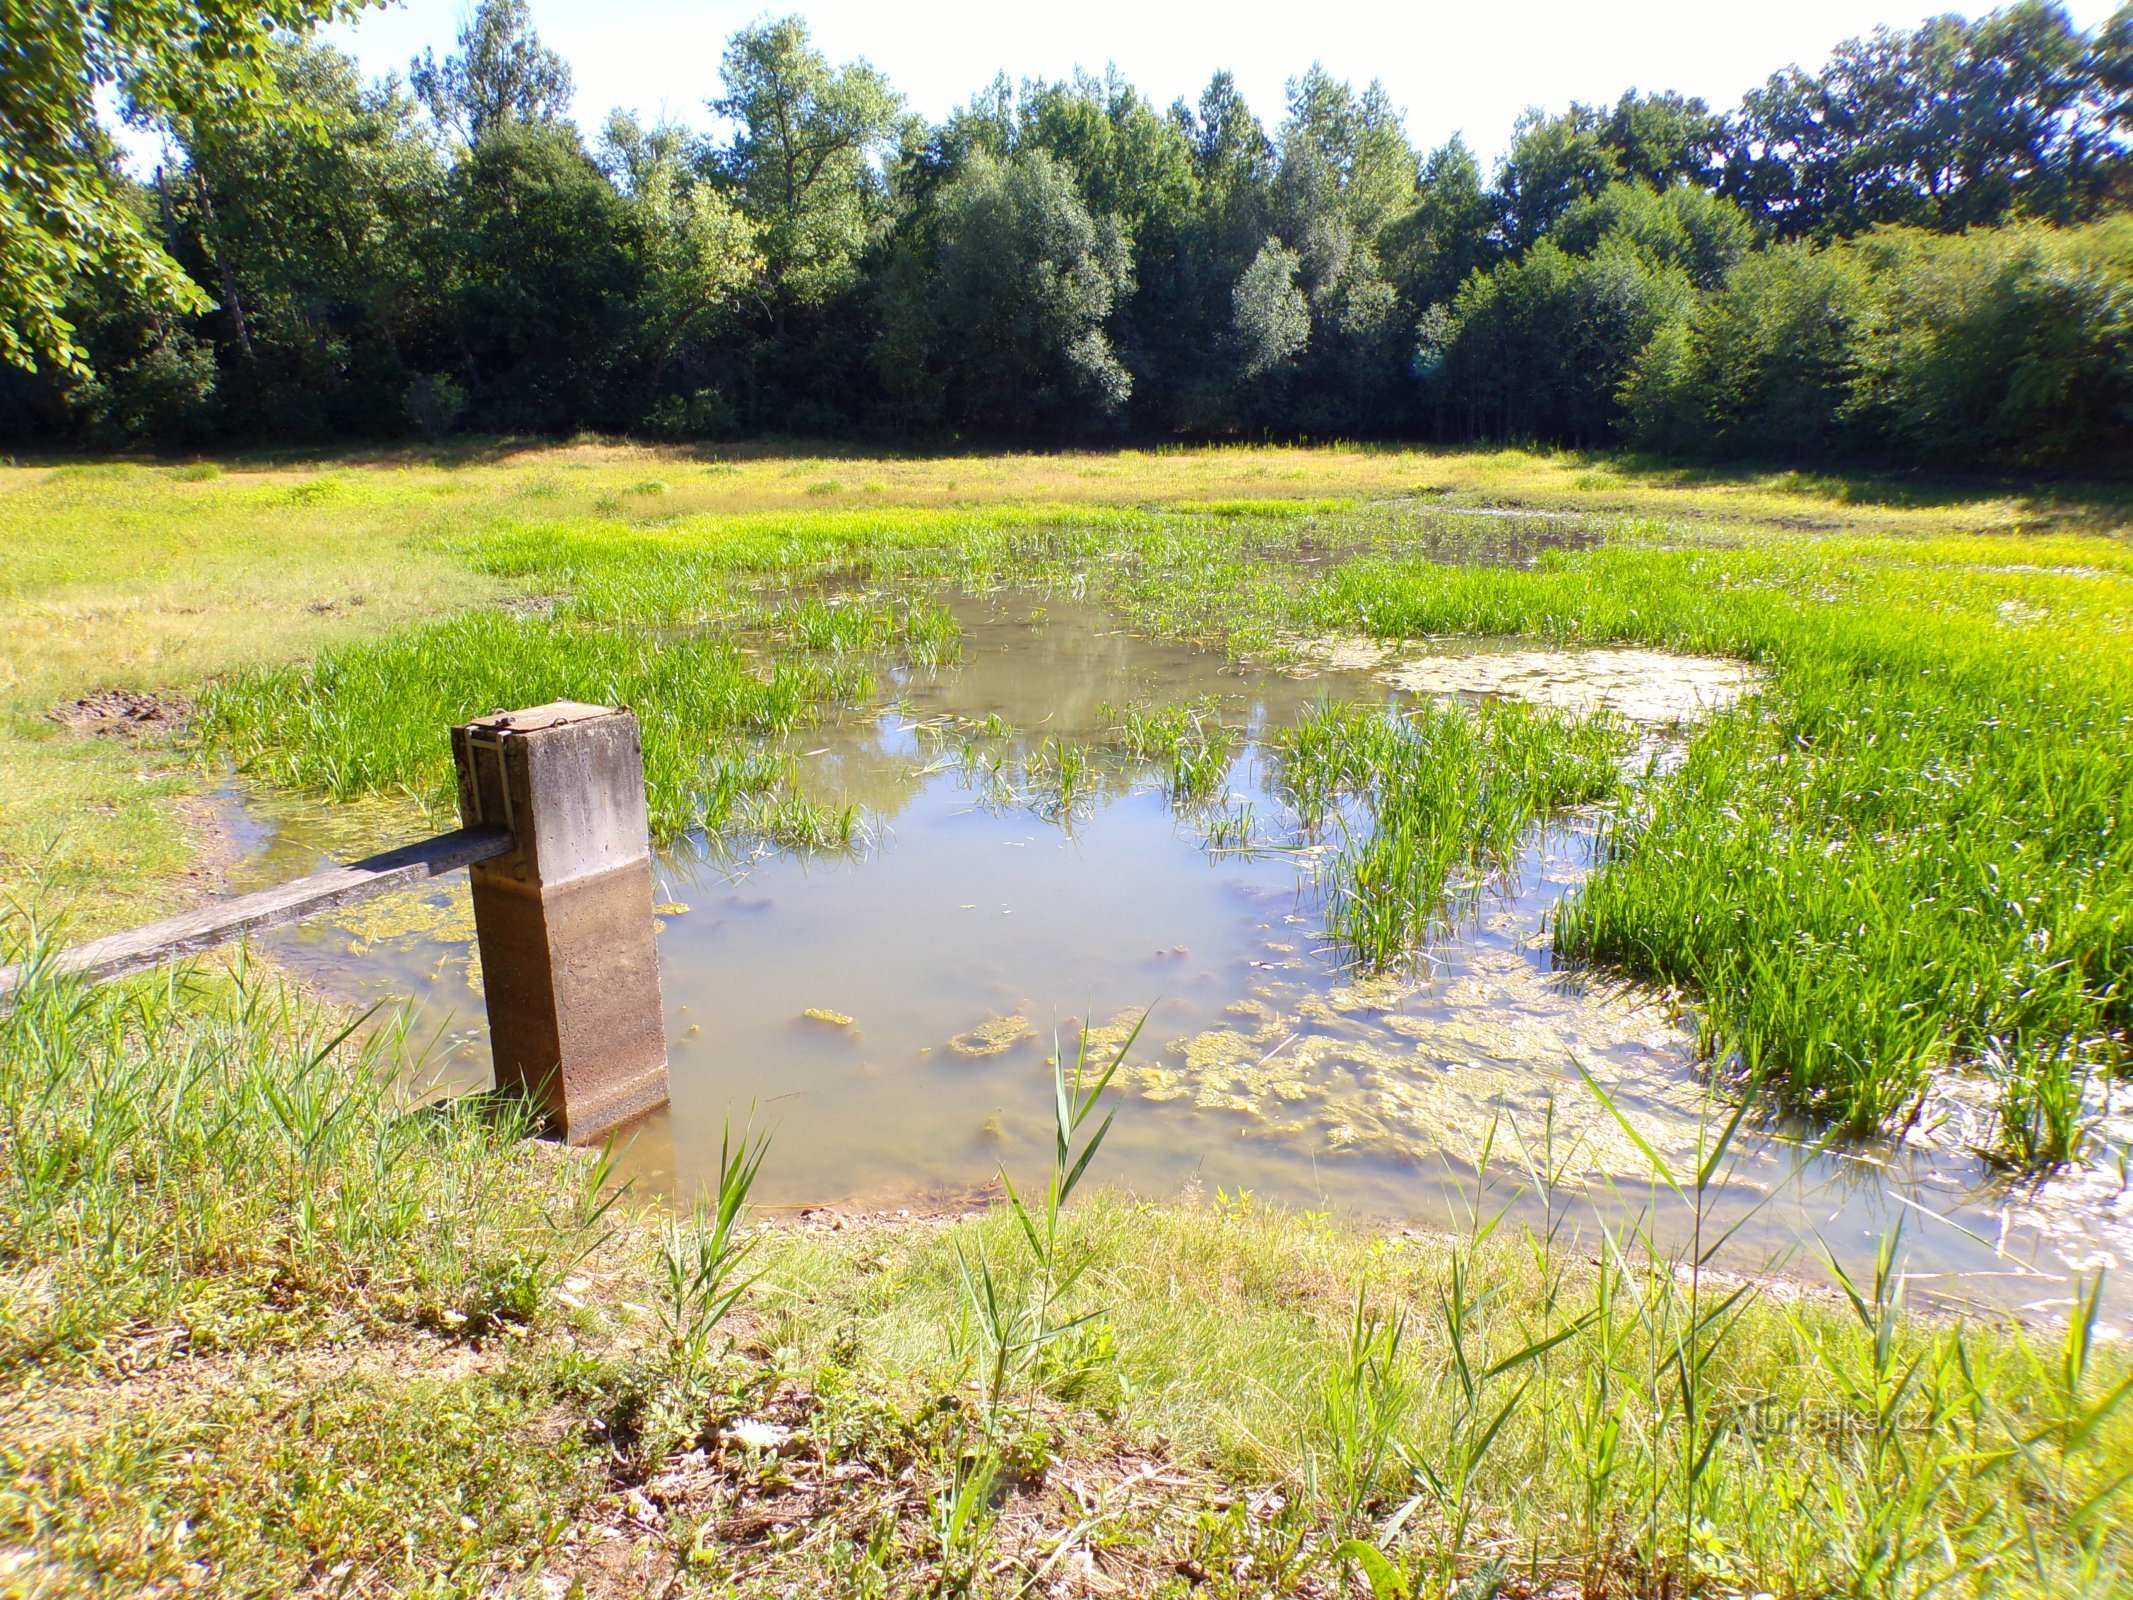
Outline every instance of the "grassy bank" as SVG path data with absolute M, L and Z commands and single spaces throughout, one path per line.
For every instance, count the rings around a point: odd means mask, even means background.
M 1537 1230 L 1477 1217 L 1463 1236 L 1390 1239 L 1238 1203 L 1156 1209 L 1097 1194 L 1043 1227 L 1045 1174 L 1014 1174 L 1038 1221 L 1027 1235 L 1007 1211 L 955 1222 L 756 1230 L 742 1208 L 670 1222 L 601 1203 L 594 1160 L 527 1148 L 474 1108 L 403 1112 L 316 1017 L 257 981 L 100 993 L 44 988 L 0 1025 L 9 1162 L 0 1172 L 7 1411 L 0 1519 L 10 1592 L 288 1594 L 1283 1593 L 1671 1593 L 2102 1593 L 2133 1556 L 2113 1506 L 2133 1449 L 2124 1360 L 2087 1337 L 1908 1321 L 1895 1278 L 1866 1275 L 1844 1299 L 1796 1299 L 1648 1255 L 1633 1226 L 1606 1233 L 1567 1198 Z M 1506 1139 L 1492 1157 L 1546 1189 L 1550 1152 Z M 1067 1141 L 1078 1155 L 1106 1106 L 1099 1095 Z
M 2064 1594 L 2124 1587 L 2129 1372 L 2080 1311 L 2058 1331 L 1910 1319 L 1891 1276 L 1824 1301 L 1719 1278 L 1561 1200 L 1534 1232 L 1480 1218 L 1463 1238 L 1383 1238 L 1322 1218 L 1084 1194 L 1051 1235 L 1008 1216 L 753 1231 L 607 1206 L 585 1161 L 523 1144 L 499 1107 L 410 1111 L 391 1089 L 389 1039 L 362 1047 L 261 973 L 40 992 L 0 1023 L 0 1593 L 1047 1593 Z M 765 741 L 865 692 L 877 663 L 953 655 L 934 586 L 1033 583 L 1091 595 L 1152 630 L 1274 656 L 1329 638 L 1496 634 L 1725 653 L 1761 667 L 1764 692 L 1700 726 L 1673 765 L 1625 780 L 1618 724 L 1522 712 L 1384 719 L 1328 709 L 1280 750 L 1298 828 L 1369 817 L 1331 867 L 1330 929 L 1369 963 L 1395 963 L 1538 814 L 1575 802 L 1616 808 L 1602 867 L 1556 925 L 1560 950 L 1685 988 L 1729 1073 L 1843 1126 L 1900 1122 L 1942 1073 L 1992 1073 L 2011 1161 L 2054 1160 L 2080 1142 L 2083 1086 L 2124 1068 L 2133 895 L 2123 798 L 2133 790 L 2133 567 L 2109 496 L 1647 471 L 1630 462 L 1510 453 L 1212 451 L 1177 456 L 730 462 L 591 446 L 444 459 L 0 469 L 0 878 L 16 904 L 102 928 L 199 891 L 185 805 L 224 760 L 320 797 L 446 798 L 443 727 L 466 714 L 561 693 L 627 701 L 644 713 L 656 824 L 849 843 L 855 819 L 822 814 Z M 1230 746 L 1187 708 L 1120 708 L 1118 745 L 1166 761 L 1181 805 L 1205 798 Z M 51 704 L 109 685 L 195 701 L 191 733 L 77 738 L 44 719 Z M 1102 756 L 1043 744 L 1024 779 L 1070 802 Z M 1550 1188 L 1544 1129 L 1504 1130 L 1492 1161 Z M 1555 508 L 1551 521 L 1458 516 L 1481 500 Z

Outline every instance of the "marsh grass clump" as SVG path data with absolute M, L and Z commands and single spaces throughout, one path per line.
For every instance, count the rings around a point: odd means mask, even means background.
M 1168 767 L 1171 798 L 1179 806 L 1205 806 L 1220 797 L 1241 739 L 1239 734 L 1219 721 L 1219 707 L 1211 702 L 1189 705 L 1104 707 L 1104 711 L 1113 718 L 1116 738 L 1131 759 L 1160 763 Z
M 779 849 L 808 854 L 851 854 L 864 850 L 869 840 L 864 814 L 857 805 L 829 806 L 803 795 L 788 793 L 769 793 L 752 796 L 732 817 L 736 827 Z
M 838 653 L 890 650 L 919 665 L 948 665 L 961 657 L 961 634 L 953 614 L 943 606 L 920 601 L 894 606 L 872 601 L 841 602 L 812 597 L 771 614 L 768 625 L 808 650 Z
M 317 790 L 339 799 L 369 792 L 405 792 L 440 813 L 448 809 L 451 786 L 447 728 L 495 709 L 570 697 L 640 709 L 648 802 L 653 834 L 667 838 L 704 824 L 728 804 L 741 742 L 788 731 L 810 716 L 819 702 L 863 693 L 868 678 L 853 669 L 783 661 L 763 675 L 725 639 L 698 633 L 664 635 L 583 625 L 566 618 L 518 618 L 486 610 L 325 654 L 312 664 L 240 674 L 209 687 L 196 713 L 195 726 L 207 749 L 226 755 L 242 770 L 287 787 Z
M 1569 718 L 1510 703 L 1487 702 L 1470 710 L 1454 705 L 1390 712 L 1362 705 L 1326 704 L 1273 738 L 1288 792 L 1307 834 L 1338 817 L 1348 837 L 1327 868 L 1328 930 L 1366 967 L 1380 971 L 1407 959 L 1447 915 L 1447 898 L 1457 899 L 1504 865 L 1538 819 L 1551 811 L 1616 799 L 1624 791 L 1620 765 L 1629 737 L 1621 725 L 1609 717 Z
M 1101 789 L 1104 776 L 1094 751 L 1083 740 L 1046 738 L 1029 752 L 1023 766 L 1022 790 L 1031 806 L 1039 815 L 1063 822 L 1071 822 L 1077 809 Z

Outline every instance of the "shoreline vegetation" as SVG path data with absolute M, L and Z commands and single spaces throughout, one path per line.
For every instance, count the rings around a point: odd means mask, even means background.
M 2039 1324 L 1910 1315 L 1892 1253 L 1805 1297 L 1707 1270 L 1715 1239 L 1659 1247 L 1650 1210 L 1602 1223 L 1546 1128 L 1500 1126 L 1476 1158 L 1543 1201 L 1538 1225 L 1482 1213 L 1457 1235 L 1409 1239 L 1228 1196 L 1157 1205 L 1103 1189 L 1104 1162 L 1009 1174 L 1019 1201 L 923 1229 L 760 1224 L 745 1181 L 781 1137 L 734 1129 L 726 1184 L 680 1215 L 608 1188 L 600 1157 L 524 1143 L 507 1107 L 402 1105 L 393 1033 L 359 1030 L 260 966 L 219 962 L 93 991 L 36 983 L 0 1027 L 0 1593 L 1559 1595 L 2109 1593 L 2128 1583 L 2133 1378 L 2093 1276 Z M 1650 1200 L 1697 1216 L 1751 1105 L 1804 1108 L 1838 1131 L 1892 1125 L 1946 1072 L 1986 1073 L 2014 1168 L 2081 1154 L 2087 1092 L 2123 1072 L 2133 931 L 2133 560 L 2116 491 L 1668 470 L 1610 455 L 1504 451 L 1251 449 L 1016 457 L 779 456 L 581 443 L 432 454 L 0 466 L 0 871 L 10 940 L 122 926 L 198 892 L 181 808 L 228 764 L 330 803 L 438 806 L 444 726 L 490 701 L 612 694 L 643 714 L 657 826 L 716 828 L 775 811 L 797 844 L 835 839 L 760 737 L 858 695 L 874 660 L 952 660 L 958 640 L 929 597 L 945 587 L 1081 587 L 1136 627 L 1266 661 L 1320 638 L 1512 635 L 1549 647 L 1625 644 L 1741 658 L 1767 674 L 1762 692 L 1698 725 L 1678 766 L 1641 778 L 1592 880 L 1553 930 L 1558 951 L 1691 994 L 1723 1088 L 1693 1168 L 1653 1171 Z M 1388 824 L 1348 881 L 1364 938 L 1410 947 L 1457 862 L 1482 858 L 1534 808 L 1612 792 L 1605 726 L 1520 711 L 1395 729 L 1328 713 L 1285 751 L 1300 798 L 1343 795 Z M 1109 1059 L 1061 1040 L 1060 1150 L 1100 1146 Z M 85 737 L 49 714 L 108 690 L 190 705 L 185 725 Z M 1150 713 L 1126 732 L 1196 782 L 1196 726 Z

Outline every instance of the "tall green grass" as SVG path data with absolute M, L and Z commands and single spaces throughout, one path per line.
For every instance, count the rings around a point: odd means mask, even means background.
M 820 701 L 862 693 L 867 676 L 849 665 L 789 660 L 760 672 L 729 638 L 706 633 L 664 633 L 484 610 L 325 654 L 312 664 L 238 675 L 212 685 L 199 701 L 196 728 L 209 748 L 227 755 L 241 770 L 282 786 L 316 790 L 339 799 L 366 792 L 406 792 L 434 811 L 448 811 L 452 789 L 448 729 L 472 716 L 566 698 L 640 710 L 647 794 L 653 832 L 663 837 L 722 823 L 733 802 L 766 769 L 748 764 L 749 741 L 787 731 L 809 716 Z
M 0 1016 L 0 1371 L 78 1361 L 125 1333 L 161 1328 L 166 1346 L 195 1353 L 282 1341 L 339 1327 L 355 1333 L 414 1322 L 460 1333 L 529 1319 L 594 1234 L 603 1168 L 598 1162 L 549 1173 L 530 1167 L 515 1148 L 533 1129 L 530 1112 L 509 1102 L 415 1105 L 405 1085 L 411 1042 L 389 1028 L 362 1034 L 258 972 L 199 977 L 180 971 L 97 990 L 42 975 L 40 950 L 26 952 L 34 975 Z
M 2030 1597 L 2121 1592 L 2133 1554 L 2120 1512 L 2133 1454 L 2133 1370 L 2100 1337 L 2095 1283 L 2084 1286 L 2066 1328 L 2047 1334 L 1908 1314 L 1892 1248 L 1876 1268 L 1840 1277 L 1837 1297 L 1787 1295 L 1710 1269 L 1714 1233 L 1672 1254 L 1660 1248 L 1647 1211 L 1605 1223 L 1572 1193 L 1556 1193 L 1544 1130 L 1503 1131 L 1477 1155 L 1497 1194 L 1453 1237 L 1389 1241 L 1327 1220 L 1254 1208 L 1157 1206 L 1096 1194 L 1068 1213 L 1052 1248 L 1078 1264 L 1082 1294 L 1105 1309 L 1102 1346 L 1035 1373 L 1046 1404 L 1029 1404 L 1065 1474 L 1127 1440 L 1161 1439 L 1166 1462 L 1205 1470 L 1203 1500 L 1190 1467 L 1107 1547 L 1135 1574 L 1198 1570 L 1237 1581 L 1215 1593 L 1339 1593 L 1357 1567 L 1381 1596 L 1541 1593 L 1635 1596 L 1813 1595 Z M 973 1423 L 944 1397 L 970 1372 L 970 1262 L 1023 1249 L 1024 1223 L 1005 1207 L 944 1237 L 903 1240 L 880 1271 L 852 1274 L 849 1249 L 796 1239 L 769 1266 L 768 1332 L 821 1400 L 823 1434 L 850 1439 L 878 1424 L 884 1406 L 949 1439 Z M 996 1508 L 951 1517 L 961 1480 L 916 1443 L 906 1448 L 940 1487 L 944 1526 L 999 1550 Z M 1691 1206 L 1722 1176 L 1726 1139 L 1714 1130 L 1694 1171 L 1661 1170 L 1654 1183 Z M 1040 1565 L 1040 1550 L 995 1564 L 1009 1593 Z M 1521 1227 L 1506 1202 L 1523 1186 L 1550 1222 Z M 810 1570 L 771 1556 L 754 1570 L 767 1588 Z
M 1327 870 L 1327 928 L 1364 966 L 1381 971 L 1406 959 L 1499 869 L 1545 813 L 1618 796 L 1627 737 L 1620 724 L 1604 716 L 1573 719 L 1514 704 L 1490 703 L 1474 709 L 1427 705 L 1399 713 L 1354 704 L 1326 704 L 1272 738 L 1293 805 L 1310 831 L 1340 819 L 1347 836 Z
M 1910 1116 L 1935 1071 L 1957 1064 L 1992 1069 L 2004 1085 L 2010 1157 L 2048 1162 L 2072 1154 L 2080 1133 L 2078 1101 L 2064 1082 L 2124 1066 L 2133 968 L 2133 658 L 2133 608 L 2122 580 L 2107 572 L 2012 571 L 1986 558 L 2020 556 L 2020 545 L 1980 548 L 1774 540 L 1732 548 L 1651 549 L 1656 528 L 1597 551 L 1554 554 L 1530 572 L 1366 562 L 1338 572 L 1311 607 L 1320 620 L 1392 636 L 1453 632 L 1538 634 L 1572 645 L 1622 641 L 1741 656 L 1772 669 L 1768 690 L 1695 731 L 1680 767 L 1651 783 L 1606 837 L 1601 869 L 1556 924 L 1559 951 L 1697 990 L 1708 1045 L 1742 1077 L 1768 1084 L 1790 1102 L 1864 1131 Z

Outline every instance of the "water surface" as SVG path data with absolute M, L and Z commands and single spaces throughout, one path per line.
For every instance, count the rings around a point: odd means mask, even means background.
M 1426 1228 L 1460 1226 L 1476 1199 L 1539 1218 L 1544 1173 L 1557 1206 L 1620 1216 L 1649 1207 L 1675 1239 L 1687 1223 L 1593 1086 L 1596 1081 L 1653 1147 L 1684 1169 L 1724 1109 L 1702 1093 L 1689 1021 L 1661 998 L 1554 966 L 1546 918 L 1590 870 L 1596 818 L 1567 814 L 1537 830 L 1515 862 L 1474 890 L 1410 974 L 1366 977 L 1323 939 L 1318 867 L 1337 840 L 1300 835 L 1263 736 L 1329 697 L 1396 705 L 1438 682 L 1480 693 L 1532 674 L 1425 670 L 1364 652 L 1325 651 L 1303 676 L 1140 636 L 1088 603 L 1011 595 L 949 598 L 965 636 L 959 665 L 888 671 L 877 701 L 790 741 L 808 793 L 863 808 L 869 838 L 850 859 L 680 842 L 657 857 L 673 1105 L 633 1129 L 622 1163 L 645 1186 L 692 1194 L 714 1168 L 722 1129 L 752 1118 L 776 1131 L 757 1193 L 767 1204 L 905 1204 L 977 1191 L 1001 1165 L 1034 1174 L 1046 1160 L 1054 1040 L 1074 1050 L 1084 1023 L 1103 1057 L 1140 1028 L 1119 1075 L 1125 1098 L 1100 1173 L 1146 1196 L 1268 1201 Z M 1824 1251 L 1863 1271 L 1883 1233 L 1902 1224 L 1915 1296 L 2047 1311 L 2064 1300 L 2071 1271 L 2116 1263 L 2133 1223 L 2122 1174 L 2105 1166 L 2018 1188 L 1947 1135 L 1819 1150 L 1812 1129 L 1764 1126 L 1742 1141 L 1708 1207 L 1718 1227 L 1738 1226 L 1726 1264 L 1815 1274 Z M 485 1085 L 489 1068 L 463 884 L 394 896 L 274 937 L 277 954 L 334 991 L 414 1001 L 442 1086 Z M 1174 806 L 1165 771 L 1104 750 L 1122 706 L 1192 702 L 1243 734 L 1223 792 L 1210 805 Z M 378 818 L 249 796 L 241 802 L 249 854 L 240 887 L 286 878 L 375 843 Z M 1085 792 L 1063 809 L 1044 781 L 1062 746 L 1099 749 Z

